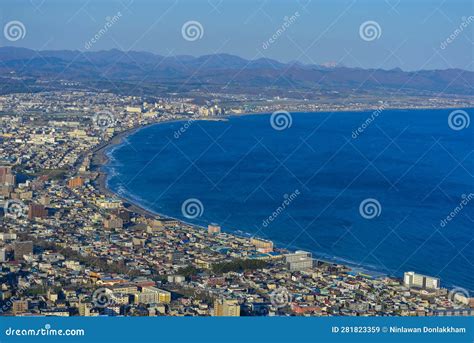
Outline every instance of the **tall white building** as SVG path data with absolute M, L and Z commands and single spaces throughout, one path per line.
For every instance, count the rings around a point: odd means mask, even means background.
M 439 289 L 440 287 L 440 279 L 438 278 L 433 277 L 415 273 L 416 272 L 410 271 L 404 273 L 404 285 L 408 287 L 417 287 L 427 289 Z
M 312 255 L 310 252 L 302 251 L 297 251 L 294 253 L 285 255 L 285 262 L 287 263 L 287 267 L 290 271 L 294 271 L 308 269 L 313 267 L 313 260 Z

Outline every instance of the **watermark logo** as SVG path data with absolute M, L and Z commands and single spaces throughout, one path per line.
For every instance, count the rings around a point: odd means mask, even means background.
M 290 17 L 286 16 L 282 19 L 284 19 L 283 23 L 266 41 L 262 43 L 262 48 L 265 50 L 269 48 L 271 44 L 275 43 L 286 30 L 297 20 L 300 15 L 300 14 L 297 10 L 293 15 L 289 16 Z
M 187 120 L 179 129 L 174 132 L 173 136 L 175 139 L 179 139 L 192 125 L 192 124 L 200 117 L 196 115 Z
M 362 23 L 359 28 L 359 34 L 361 38 L 365 41 L 373 41 L 380 38 L 382 33 L 382 30 L 379 24 L 375 21 L 367 21 L 363 23 Z
M 184 23 L 181 30 L 182 36 L 185 40 L 190 41 L 194 41 L 198 40 L 202 38 L 204 34 L 204 29 L 201 23 L 193 20 L 194 21 L 188 21 Z
M 26 34 L 26 28 L 24 24 L 20 21 L 14 20 L 16 21 L 11 21 L 7 23 L 4 27 L 4 35 L 6 39 L 13 42 L 25 38 Z
M 26 282 L 26 283 L 22 285 L 19 289 L 17 289 L 15 296 L 13 296 L 4 302 L 3 306 L 0 309 L 0 313 L 8 312 L 11 307 L 12 307 L 14 302 L 20 300 L 21 296 L 29 289 L 31 285 L 29 281 Z
M 359 208 L 359 212 L 362 217 L 366 219 L 372 219 L 381 215 L 382 209 L 381 205 L 379 201 L 373 198 L 367 198 L 360 203 Z
M 455 288 L 451 290 L 448 294 L 448 299 L 453 303 L 453 307 L 457 309 L 461 308 L 465 308 L 469 306 L 470 299 L 470 295 L 468 291 L 466 289 L 459 287 L 455 287 Z
M 4 205 L 4 216 L 7 217 L 18 219 L 27 217 L 28 211 L 28 207 L 26 204 L 19 200 L 14 199 L 12 200 L 7 200 Z
M 284 199 L 280 206 L 276 209 L 274 211 L 269 217 L 262 221 L 262 226 L 266 228 L 272 222 L 297 198 L 300 194 L 300 192 L 297 188 L 293 193 L 284 195 Z
M 457 131 L 464 129 L 469 127 L 470 123 L 470 117 L 468 113 L 466 111 L 462 110 L 455 110 L 450 113 L 448 117 L 448 124 L 451 129 Z
M 113 114 L 109 111 L 105 110 L 97 112 L 94 116 L 93 121 L 94 125 L 97 129 L 104 130 L 108 129 L 109 128 L 113 128 L 115 125 L 115 118 Z
M 204 207 L 201 201 L 195 198 L 190 198 L 183 202 L 181 209 L 183 216 L 190 219 L 195 219 L 193 218 L 201 217 L 204 211 Z
M 106 21 L 102 28 L 99 29 L 91 39 L 84 44 L 85 49 L 87 50 L 91 49 L 93 45 L 99 41 L 112 27 L 113 25 L 117 23 L 122 16 L 122 12 L 117 12 L 116 14 L 111 17 L 109 16 L 105 17 Z
M 5 330 L 5 336 L 45 336 L 49 337 L 56 336 L 85 336 L 85 329 L 53 329 L 50 324 L 45 324 L 44 327 L 36 328 L 18 328 L 10 327 Z
M 279 110 L 281 111 L 277 111 L 273 112 L 270 118 L 270 123 L 273 129 L 278 130 L 276 131 L 281 131 L 291 127 L 292 125 L 292 118 L 291 114 L 287 111 Z
M 111 291 L 110 291 L 105 288 L 98 288 L 93 292 L 92 297 L 92 302 L 96 308 L 105 308 L 112 305 L 114 302 L 112 298 L 112 294 Z
M 276 289 L 270 294 L 270 301 L 273 306 L 279 309 L 284 307 L 288 305 L 292 299 L 292 297 L 289 291 L 284 287 L 280 287 Z
M 368 128 L 377 117 L 383 112 L 385 108 L 384 105 L 382 105 L 372 112 L 371 116 L 366 119 L 357 129 L 353 131 L 351 136 L 353 139 L 357 139 L 360 135 L 360 134 L 364 132 L 366 128 Z
M 474 20 L 474 16 L 470 15 L 472 16 L 466 17 L 462 17 L 461 19 L 461 23 L 446 39 L 440 43 L 440 47 L 442 50 L 446 49 L 448 45 L 452 43 Z
M 440 221 L 440 227 L 444 228 L 448 223 L 449 222 L 455 218 L 468 204 L 474 197 L 474 193 L 467 194 L 469 195 L 463 194 L 461 197 L 462 199 L 458 205 L 444 218 Z

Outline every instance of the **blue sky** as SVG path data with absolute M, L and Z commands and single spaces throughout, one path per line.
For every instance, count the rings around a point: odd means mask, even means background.
M 89 49 L 94 50 L 113 49 L 147 51 L 164 55 L 178 55 L 187 54 L 196 56 L 214 53 L 231 53 L 249 59 L 268 57 L 284 62 L 296 60 L 305 63 L 320 63 L 334 62 L 353 67 L 389 69 L 399 67 L 406 70 L 460 68 L 473 70 L 474 17 L 470 22 L 469 17 L 474 15 L 473 2 L 468 0 L 367 0 L 363 1 L 349 0 L 292 0 L 255 1 L 245 0 L 163 0 L 2 0 L 0 7 L 0 23 L 2 28 L 11 21 L 20 21 L 26 29 L 25 38 L 15 41 L 8 41 L 3 34 L 0 38 L 0 46 L 19 46 L 42 50 L 74 49 L 85 50 L 85 44 L 103 28 L 107 20 L 120 12 L 121 16 Z M 203 27 L 202 37 L 193 41 L 184 39 L 182 33 L 183 24 L 189 21 L 196 21 Z M 369 21 L 378 24 L 376 40 L 362 40 L 359 30 L 362 24 Z M 281 34 L 276 33 L 292 15 L 294 19 Z M 461 33 L 455 34 L 464 21 L 468 23 Z M 447 39 L 454 34 L 454 39 L 447 43 Z M 276 38 L 268 45 L 271 36 Z

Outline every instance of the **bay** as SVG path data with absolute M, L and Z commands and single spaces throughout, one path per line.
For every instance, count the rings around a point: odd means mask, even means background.
M 453 131 L 447 120 L 452 110 L 441 110 L 388 110 L 361 112 L 293 113 L 277 126 L 270 115 L 250 115 L 229 117 L 224 121 L 185 121 L 162 123 L 139 130 L 109 152 L 110 161 L 106 168 L 109 174 L 107 184 L 111 190 L 152 211 L 204 226 L 210 223 L 219 223 L 227 232 L 241 232 L 273 240 L 279 247 L 310 250 L 318 257 L 396 276 L 410 270 L 440 278 L 443 286 L 457 286 L 474 291 L 474 201 L 470 202 L 474 188 L 473 132 L 471 127 Z M 182 208 L 187 201 L 202 206 L 196 218 L 191 218 Z

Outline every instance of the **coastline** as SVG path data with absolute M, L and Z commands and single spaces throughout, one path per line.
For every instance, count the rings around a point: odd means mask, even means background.
M 112 148 L 120 146 L 125 138 L 141 130 L 152 126 L 175 122 L 185 122 L 191 120 L 186 118 L 178 119 L 173 118 L 127 129 L 116 134 L 108 141 L 101 144 L 92 150 L 91 163 L 90 171 L 99 173 L 95 183 L 100 191 L 106 195 L 117 197 L 130 206 L 126 208 L 148 217 L 159 217 L 175 219 L 184 222 L 182 220 L 151 211 L 114 192 L 107 187 L 107 172 L 102 169 L 110 162 L 107 154 Z M 192 120 L 196 121 L 220 121 L 235 117 L 240 117 L 258 115 L 269 115 L 272 113 L 266 112 L 253 112 L 249 113 L 234 113 L 222 116 L 206 117 L 199 117 Z M 427 107 L 421 108 L 409 108 L 387 107 L 382 110 L 392 110 L 396 111 L 413 110 L 446 110 L 453 109 L 452 107 L 440 108 L 431 108 Z M 379 108 L 373 108 L 346 110 L 338 109 L 331 111 L 313 111 L 312 113 L 326 113 L 349 112 L 358 112 L 373 111 Z M 308 112 L 304 112 L 295 111 L 290 113 L 298 114 L 299 113 L 310 113 Z M 196 226 L 195 224 L 186 223 L 185 224 Z M 468 109 L 469 107 L 460 109 Z
M 99 174 L 94 182 L 100 193 L 110 197 L 119 198 L 127 209 L 131 211 L 149 218 L 155 217 L 157 215 L 152 212 L 147 210 L 139 205 L 134 203 L 114 192 L 107 187 L 107 181 L 108 175 L 104 168 L 111 161 L 107 155 L 108 151 L 115 147 L 117 147 L 123 144 L 123 140 L 134 133 L 144 128 L 160 123 L 154 123 L 146 125 L 128 129 L 120 132 L 112 137 L 110 140 L 102 144 L 92 151 L 90 170 Z M 170 121 L 162 121 L 166 123 Z
M 176 220 L 183 224 L 197 228 L 205 229 L 205 227 L 192 223 L 186 222 L 179 218 L 175 218 L 162 213 L 158 213 L 146 208 L 135 201 L 114 192 L 107 187 L 107 172 L 103 169 L 109 161 L 107 154 L 112 148 L 123 144 L 123 139 L 136 132 L 151 126 L 175 122 L 185 122 L 190 119 L 185 118 L 180 119 L 175 119 L 165 120 L 129 129 L 121 132 L 117 134 L 108 141 L 93 151 L 93 155 L 91 169 L 99 173 L 99 175 L 96 181 L 99 191 L 104 194 L 118 198 L 123 201 L 125 207 L 129 210 L 149 218 L 164 218 Z M 318 253 L 313 251 L 316 259 L 323 262 L 340 265 L 350 268 L 353 272 L 367 273 L 374 277 L 381 277 L 388 276 L 401 279 L 401 275 L 396 275 L 378 270 L 369 266 L 365 267 L 351 264 L 350 261 L 341 261 L 337 256 L 331 257 L 323 257 L 327 254 Z M 240 117 L 256 115 L 270 115 L 271 113 L 265 112 L 260 113 L 249 113 L 235 114 L 210 118 L 203 117 L 195 120 L 212 121 L 235 117 Z M 321 113 L 346 112 L 361 112 L 370 111 L 376 109 L 366 109 L 362 110 L 348 110 L 324 111 L 312 112 L 316 114 Z M 402 108 L 387 108 L 383 110 L 433 110 L 432 108 L 422 108 L 418 109 Z M 239 237 L 248 237 L 244 231 L 242 235 L 238 233 L 227 230 L 226 234 L 233 235 Z M 451 108 L 436 108 L 435 110 L 443 110 Z M 290 112 L 293 113 L 309 113 L 307 112 Z M 298 247 L 291 247 L 297 250 Z
M 126 209 L 149 218 L 156 218 L 154 217 L 175 219 L 186 224 L 196 226 L 196 225 L 190 223 L 186 223 L 181 220 L 151 211 L 125 197 L 114 192 L 107 187 L 107 182 L 108 174 L 104 169 L 110 161 L 109 156 L 106 154 L 115 147 L 119 147 L 127 137 L 145 128 L 161 124 L 186 121 L 185 117 L 182 119 L 172 119 L 151 123 L 145 125 L 127 129 L 116 134 L 108 141 L 101 144 L 91 151 L 91 162 L 90 171 L 98 173 L 97 179 L 93 182 L 101 193 L 107 196 L 119 198 L 123 203 Z M 213 121 L 225 119 L 227 117 L 215 117 L 212 119 L 207 119 L 204 117 L 195 119 L 196 120 L 206 120 Z

